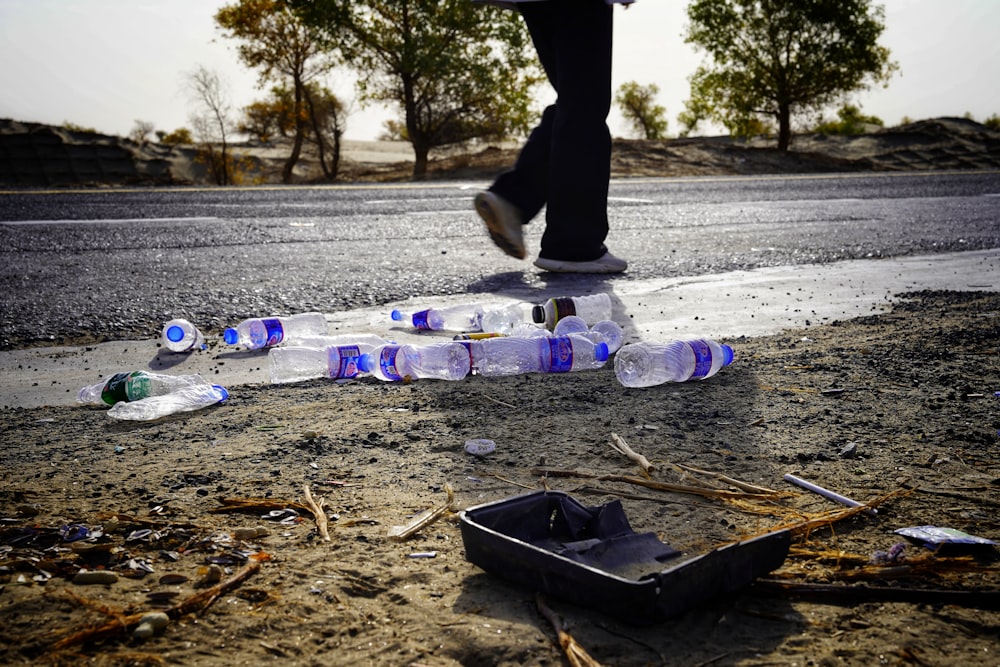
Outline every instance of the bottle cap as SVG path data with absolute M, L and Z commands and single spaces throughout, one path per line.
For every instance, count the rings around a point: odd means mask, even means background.
M 371 354 L 367 353 L 362 353 L 358 359 L 358 369 L 362 372 L 369 373 L 373 370 L 374 365 Z
M 595 359 L 602 362 L 607 360 L 609 356 L 609 349 L 606 343 L 602 342 L 595 345 Z
M 723 353 L 723 366 L 729 365 L 733 362 L 734 358 L 734 353 L 732 348 L 728 345 L 723 344 L 721 346 Z
M 230 345 L 236 345 L 239 341 L 239 335 L 238 331 L 234 328 L 228 328 L 223 332 L 223 337 L 225 342 Z
M 213 385 L 213 389 L 215 389 L 217 393 L 220 397 L 218 402 L 223 402 L 229 398 L 229 394 L 227 390 L 223 386 L 217 385 Z
M 183 340 L 185 333 L 183 327 L 175 324 L 167 328 L 165 336 L 168 340 L 175 343 Z
M 392 320 L 396 321 L 400 321 L 403 319 L 403 315 L 398 309 L 392 310 L 390 315 Z
M 539 305 L 535 305 L 532 309 L 532 320 L 536 323 L 545 323 L 545 311 L 543 306 Z

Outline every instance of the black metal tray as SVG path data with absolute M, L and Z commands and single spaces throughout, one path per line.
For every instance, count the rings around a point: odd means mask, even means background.
M 597 609 L 631 624 L 643 625 L 673 617 L 718 595 L 735 591 L 782 565 L 790 545 L 789 531 L 776 531 L 749 540 L 726 544 L 707 553 L 684 559 L 679 552 L 660 541 L 654 533 L 634 533 L 618 500 L 596 507 L 586 507 L 561 491 L 540 491 L 466 509 L 460 513 L 460 526 L 467 559 L 487 572 L 563 600 Z

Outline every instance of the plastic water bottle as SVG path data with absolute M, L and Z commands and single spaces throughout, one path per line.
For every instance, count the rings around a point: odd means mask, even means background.
M 361 355 L 373 351 L 376 346 L 360 343 L 353 345 L 335 345 L 319 348 L 296 346 L 287 346 L 272 348 L 268 354 L 270 379 L 272 383 L 285 383 L 302 381 L 317 378 L 335 379 L 356 377 L 360 372 L 359 366 Z
M 471 366 L 469 350 L 461 343 L 451 341 L 420 346 L 388 344 L 377 347 L 370 353 L 362 355 L 360 359 L 360 369 L 384 381 L 399 381 L 408 378 L 413 379 L 424 378 L 448 380 L 460 380 L 469 374 Z
M 79 390 L 77 398 L 78 402 L 85 403 L 114 405 L 120 402 L 138 401 L 146 398 L 165 395 L 176 391 L 194 386 L 212 386 L 199 374 L 175 376 L 139 370 L 114 374 L 94 385 L 84 387 Z
M 456 341 L 465 348 L 469 355 L 470 367 L 469 374 L 480 374 L 480 369 L 483 362 L 483 353 L 482 338 L 468 338 Z
M 560 336 L 574 334 L 581 335 L 596 343 L 603 342 L 607 344 L 609 353 L 615 353 L 622 345 L 624 338 L 624 333 L 621 327 L 615 322 L 611 320 L 603 320 L 596 323 L 592 326 L 588 326 L 585 320 L 578 316 L 572 315 L 561 318 L 556 324 L 552 333 L 555 336 Z
M 224 387 L 207 383 L 184 387 L 161 396 L 154 396 L 131 402 L 119 402 L 110 408 L 107 415 L 122 420 L 148 421 L 172 414 L 197 410 L 224 401 L 228 398 L 228 393 Z
M 439 308 L 430 308 L 410 313 L 394 310 L 390 313 L 392 320 L 411 324 L 415 329 L 424 330 L 481 331 L 482 306 L 478 304 L 461 304 L 457 305 Z
M 732 363 L 734 357 L 732 348 L 709 339 L 698 339 L 682 341 L 672 341 L 664 344 L 648 343 L 636 343 L 623 346 L 617 353 L 614 363 L 615 374 L 621 384 L 627 387 L 646 387 L 671 382 L 682 382 L 693 379 L 704 379 L 717 373 L 719 369 Z
M 288 337 L 311 335 L 325 335 L 327 331 L 326 317 L 320 312 L 309 312 L 286 317 L 252 318 L 240 322 L 236 327 L 226 329 L 223 335 L 225 342 L 230 345 L 241 344 L 249 349 L 258 349 L 278 345 Z
M 164 325 L 162 333 L 162 342 L 171 352 L 180 353 L 206 348 L 205 340 L 203 335 L 196 326 L 186 319 L 172 319 Z
M 519 304 L 512 304 L 507 306 L 485 309 L 482 314 L 480 320 L 480 327 L 483 332 L 490 333 L 497 333 L 508 335 L 511 333 L 514 327 L 524 322 L 524 312 L 522 308 Z
M 608 360 L 608 348 L 604 342 L 595 343 L 582 336 L 574 334 L 568 336 L 556 337 L 538 336 L 530 338 L 506 337 L 482 340 L 478 373 L 485 376 L 502 376 L 536 372 L 545 373 L 556 373 L 599 368 Z
M 282 345 L 317 348 L 324 348 L 337 345 L 353 345 L 362 344 L 374 347 L 391 342 L 375 334 L 353 333 L 345 333 L 336 335 L 308 334 L 286 336 Z
M 582 318 L 590 325 L 602 320 L 610 320 L 612 315 L 612 303 L 609 295 L 605 293 L 599 293 L 594 295 L 550 298 L 544 304 L 534 306 L 532 310 L 532 320 L 537 323 L 544 323 L 547 329 L 552 330 L 557 322 L 562 318 L 571 315 L 575 315 Z

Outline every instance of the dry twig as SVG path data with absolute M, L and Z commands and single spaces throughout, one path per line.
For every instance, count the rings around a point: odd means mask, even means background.
M 540 592 L 536 597 L 536 604 L 539 611 L 550 623 L 556 632 L 560 645 L 572 667 L 600 667 L 600 663 L 588 654 L 584 648 L 570 635 L 566 632 L 557 614 L 546 605 Z
M 394 526 L 389 531 L 389 537 L 398 541 L 402 541 L 407 539 L 417 533 L 421 530 L 431 525 L 451 511 L 454 500 L 454 491 L 450 484 L 445 483 L 445 488 L 447 495 L 446 502 L 440 507 L 431 511 L 423 512 L 410 522 L 403 526 Z
M 652 473 L 654 469 L 652 465 L 647 458 L 643 455 L 634 451 L 626 442 L 623 438 L 616 433 L 611 433 L 611 447 L 616 451 L 624 455 L 628 458 L 636 463 L 647 475 Z
M 328 518 L 323 508 L 325 504 L 325 498 L 320 498 L 317 502 L 313 497 L 307 484 L 304 488 L 305 503 L 313 514 L 317 529 L 325 541 L 331 541 L 328 528 Z

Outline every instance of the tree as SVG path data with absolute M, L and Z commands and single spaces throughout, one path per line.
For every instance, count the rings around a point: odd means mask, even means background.
M 145 144 L 155 129 L 154 123 L 136 119 L 133 127 L 129 134 L 129 139 L 138 144 Z
M 887 83 L 898 67 L 890 58 L 890 51 L 876 43 L 884 30 L 884 9 L 868 0 L 693 0 L 689 5 L 686 41 L 706 51 L 710 63 L 699 67 L 691 79 L 691 101 L 687 104 L 696 117 L 699 111 L 735 132 L 750 119 L 761 115 L 773 118 L 778 124 L 778 149 L 787 151 L 790 141 L 792 115 L 821 109 L 843 98 L 847 93 L 867 89 L 874 83 Z
M 838 121 L 825 121 L 818 124 L 814 131 L 820 133 L 842 135 L 856 135 L 863 134 L 869 126 L 884 126 L 883 120 L 875 116 L 868 116 L 861 113 L 861 109 L 857 106 L 852 104 L 845 104 L 837 111 Z
M 190 129 L 184 127 L 176 129 L 172 132 L 168 132 L 161 130 L 155 132 L 156 136 L 159 142 L 167 145 L 190 144 L 194 144 L 194 139 Z
M 663 139 L 666 134 L 668 122 L 665 116 L 666 110 L 663 106 L 655 104 L 655 97 L 660 91 L 656 83 L 643 86 L 634 81 L 621 84 L 615 97 L 615 101 L 620 107 L 625 118 L 632 126 L 638 132 L 647 140 Z
M 248 66 L 259 70 L 261 87 L 267 82 L 290 83 L 293 97 L 291 115 L 295 122 L 292 151 L 283 168 L 282 180 L 287 183 L 291 181 L 294 168 L 299 159 L 304 139 L 309 126 L 305 94 L 306 86 L 320 76 L 330 71 L 335 63 L 328 51 L 317 42 L 308 28 L 285 0 L 238 0 L 235 4 L 222 6 L 215 15 L 215 22 L 225 31 L 225 36 L 239 41 L 238 52 L 240 59 Z
M 301 12 L 305 21 L 321 30 L 328 41 L 356 71 L 361 101 L 387 103 L 400 109 L 406 139 L 412 143 L 415 156 L 413 174 L 416 179 L 425 177 L 430 149 L 477 139 L 497 140 L 528 130 L 531 123 L 531 89 L 541 78 L 524 24 L 515 13 L 460 0 L 291 0 Z
M 200 65 L 186 76 L 188 89 L 193 101 L 200 107 L 199 111 L 192 114 L 190 120 L 200 143 L 200 153 L 206 161 L 210 173 L 218 185 L 228 185 L 233 181 L 233 162 L 228 150 L 228 138 L 233 126 L 231 106 L 224 83 L 217 73 Z

